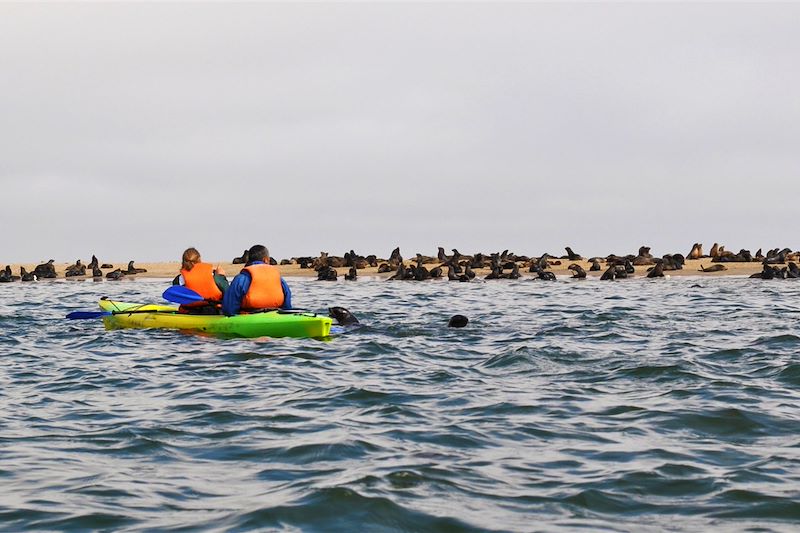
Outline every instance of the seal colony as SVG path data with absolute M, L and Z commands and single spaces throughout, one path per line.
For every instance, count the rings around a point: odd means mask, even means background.
M 634 253 L 585 257 L 567 246 L 563 254 L 519 254 L 509 251 L 465 254 L 454 248 L 447 252 L 444 247 L 439 247 L 436 254 L 427 255 L 418 252 L 405 259 L 399 247 L 394 248 L 385 259 L 375 254 L 362 255 L 350 250 L 340 256 L 322 252 L 315 256 L 301 256 L 270 262 L 277 265 L 284 277 L 313 277 L 321 281 L 345 281 L 349 283 L 380 280 L 428 282 L 465 282 L 515 280 L 543 282 L 559 279 L 618 281 L 634 278 L 661 279 L 668 276 L 692 275 L 696 276 L 729 275 L 747 276 L 756 279 L 795 279 L 799 274 L 800 252 L 786 248 L 771 248 L 764 253 L 761 248 L 754 253 L 744 249 L 734 252 L 726 250 L 724 246 L 715 242 L 706 255 L 702 243 L 694 243 L 687 254 L 677 253 L 654 255 L 650 246 L 642 246 Z M 113 263 L 101 263 L 94 254 L 90 261 L 58 264 L 52 258 L 37 264 L 9 264 L 0 269 L 0 283 L 39 281 L 57 279 L 102 281 L 106 280 L 121 281 L 138 277 L 171 278 L 181 269 L 178 262 L 150 263 L 137 268 L 132 260 L 115 268 Z M 234 274 L 246 259 L 246 253 L 234 258 L 236 262 L 219 264 Z

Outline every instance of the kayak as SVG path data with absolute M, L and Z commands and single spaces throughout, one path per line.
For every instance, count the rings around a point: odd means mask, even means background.
M 139 304 L 100 299 L 99 304 L 104 311 L 114 313 L 103 317 L 106 329 L 139 328 L 158 328 L 184 330 L 228 337 L 276 337 L 319 338 L 328 337 L 331 333 L 332 318 L 309 312 L 289 311 L 280 310 L 231 316 L 217 315 L 195 315 L 178 312 L 178 306 L 154 304 Z

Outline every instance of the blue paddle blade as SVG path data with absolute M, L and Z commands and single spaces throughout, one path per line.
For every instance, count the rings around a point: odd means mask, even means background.
M 68 313 L 65 318 L 74 320 L 77 319 L 90 319 L 99 318 L 105 316 L 109 316 L 113 314 L 108 311 L 98 312 L 78 311 Z
M 185 305 L 205 301 L 205 299 L 196 292 L 181 285 L 174 285 L 166 289 L 162 295 L 164 299 L 171 302 Z
M 330 333 L 332 335 L 340 334 L 344 333 L 345 329 L 344 327 L 340 326 L 331 326 Z

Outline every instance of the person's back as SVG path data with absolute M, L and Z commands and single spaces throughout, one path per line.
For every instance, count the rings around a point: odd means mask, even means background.
M 223 299 L 224 293 L 228 286 L 227 280 L 221 271 L 215 271 L 212 265 L 201 261 L 200 253 L 194 248 L 188 248 L 184 253 L 182 259 L 182 268 L 179 276 L 172 283 L 176 285 L 181 284 L 197 293 L 206 300 L 191 304 L 182 305 L 180 310 L 194 313 L 201 312 L 217 312 Z
M 288 286 L 281 277 L 279 269 L 269 264 L 269 253 L 265 246 L 255 245 L 249 251 L 249 262 L 233 280 L 223 299 L 223 313 L 229 316 L 237 314 L 242 311 L 249 312 L 258 311 L 266 309 L 291 309 L 291 292 Z

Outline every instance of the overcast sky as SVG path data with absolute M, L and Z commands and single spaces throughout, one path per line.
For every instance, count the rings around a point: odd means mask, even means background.
M 406 257 L 418 252 L 433 254 L 439 244 L 466 252 L 562 253 L 565 244 L 586 255 L 633 252 L 644 243 L 656 253 L 688 252 L 694 241 L 724 243 L 728 249 L 787 246 L 800 249 L 797 218 L 800 181 L 800 5 L 464 4 L 354 4 L 0 5 L 0 261 L 74 260 L 96 254 L 103 260 L 178 260 L 185 246 L 197 246 L 208 260 L 230 259 L 255 242 L 266 244 L 276 258 L 349 250 L 386 256 L 398 244 Z

